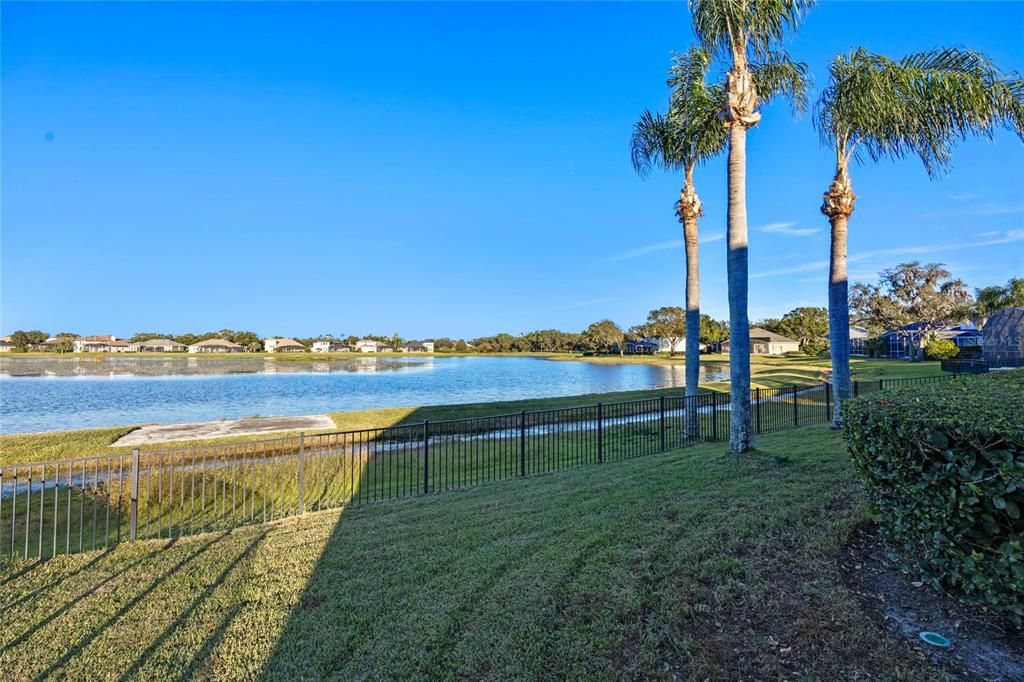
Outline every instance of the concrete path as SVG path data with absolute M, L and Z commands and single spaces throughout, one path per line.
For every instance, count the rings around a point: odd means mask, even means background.
M 311 416 L 269 417 L 190 423 L 144 426 L 124 436 L 112 444 L 112 446 L 141 446 L 172 441 L 197 440 L 237 436 L 266 434 L 282 432 L 315 431 L 336 430 L 337 427 L 329 415 L 309 415 Z

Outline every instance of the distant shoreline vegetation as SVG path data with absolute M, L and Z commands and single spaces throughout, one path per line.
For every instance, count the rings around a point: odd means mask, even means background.
M 280 336 L 261 337 L 253 331 L 224 329 L 216 332 L 176 334 L 140 332 L 125 340 L 110 336 L 84 337 L 70 331 L 51 336 L 40 330 L 18 330 L 0 339 L 0 357 L 13 353 L 30 356 L 59 354 L 86 357 L 125 356 L 181 356 L 192 346 L 210 341 L 234 348 L 234 353 L 261 354 L 282 358 L 312 354 L 320 358 L 354 353 L 368 355 L 472 355 L 477 354 L 634 355 L 649 352 L 644 341 L 659 340 L 659 355 L 681 356 L 686 334 L 685 311 L 679 306 L 666 306 L 650 310 L 645 321 L 624 329 L 610 319 L 601 319 L 578 333 L 549 328 L 519 334 L 501 333 L 469 339 L 442 337 L 413 341 L 400 336 L 324 334 L 316 337 L 288 338 Z M 955 320 L 976 320 L 979 327 L 995 312 L 1006 307 L 1024 306 L 1024 278 L 1011 278 L 1006 285 L 979 288 L 971 298 L 961 280 L 953 280 L 939 292 L 936 284 L 952 276 L 939 264 L 924 266 L 912 261 L 882 272 L 878 285 L 855 283 L 850 296 L 850 324 L 861 325 L 868 334 L 867 343 L 876 342 L 882 333 L 913 323 L 923 323 L 930 329 Z M 829 311 L 823 307 L 797 307 L 780 317 L 752 321 L 749 327 L 768 331 L 799 342 L 800 350 L 807 355 L 819 356 L 829 349 Z M 729 339 L 729 323 L 701 313 L 699 320 L 699 343 L 707 353 L 717 350 Z M 149 341 L 168 350 L 136 352 L 129 347 Z M 927 310 L 912 295 L 923 288 L 930 292 Z M 83 343 L 96 340 L 92 351 L 77 352 Z M 189 357 L 222 354 L 194 352 Z M 278 347 L 268 353 L 265 344 Z M 116 344 L 121 350 L 108 350 Z
M 544 329 L 519 334 L 501 333 L 469 339 L 442 337 L 413 341 L 396 334 L 389 336 L 370 334 L 360 336 L 326 334 L 315 337 L 285 337 L 273 335 L 262 338 L 253 331 L 224 329 L 215 332 L 176 334 L 149 332 L 139 332 L 126 339 L 111 337 L 83 337 L 139 344 L 158 339 L 163 342 L 178 344 L 184 349 L 139 353 L 128 350 L 77 352 L 75 341 L 84 339 L 78 334 L 64 331 L 52 336 L 41 330 L 17 331 L 0 341 L 6 352 L 26 354 L 30 353 L 92 356 L 111 355 L 182 355 L 187 347 L 213 340 L 223 340 L 242 347 L 236 352 L 265 353 L 267 340 L 284 340 L 290 342 L 287 349 L 294 353 L 313 352 L 315 342 L 328 342 L 341 351 L 317 352 L 317 356 L 355 352 L 370 354 L 403 354 L 410 351 L 418 354 L 575 353 L 619 353 L 627 342 L 655 337 L 675 342 L 683 338 L 685 331 L 685 314 L 681 307 L 667 306 L 650 311 L 645 322 L 623 329 L 613 321 L 606 319 L 593 323 L 581 332 L 569 332 L 556 329 Z M 705 315 L 701 325 L 701 342 L 707 344 L 719 342 L 728 337 L 725 324 Z M 359 347 L 372 341 L 393 352 L 367 352 Z M 429 352 L 422 350 L 423 344 L 431 344 Z M 272 354 L 283 357 L 286 353 L 279 351 Z

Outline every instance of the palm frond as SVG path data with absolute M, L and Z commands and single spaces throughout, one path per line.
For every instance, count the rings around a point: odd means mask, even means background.
M 688 0 L 695 35 L 702 45 L 720 56 L 724 56 L 735 50 L 740 50 L 745 54 L 748 48 L 758 57 L 765 57 L 784 36 L 787 29 L 798 25 L 805 13 L 816 4 L 816 0 Z
M 668 82 L 671 88 L 668 112 L 664 114 L 645 111 L 634 125 L 631 141 L 631 157 L 633 165 L 638 174 L 645 176 L 655 167 L 671 170 L 683 170 L 701 163 L 722 151 L 726 141 L 726 133 L 718 117 L 724 95 L 720 86 L 708 86 L 705 79 L 711 58 L 707 51 L 697 48 L 692 48 L 686 52 L 675 56 L 670 69 Z
M 815 106 L 815 123 L 824 144 L 837 144 L 842 151 L 862 161 L 864 155 L 874 161 L 884 158 L 919 157 L 931 176 L 949 166 L 952 148 L 957 141 L 973 136 L 992 138 L 997 128 L 1009 128 L 1024 140 L 1024 82 L 1018 74 L 1002 74 L 984 54 L 959 48 L 946 48 L 911 54 L 898 61 L 869 52 L 861 48 L 848 55 L 839 55 L 830 63 L 830 82 Z
M 808 68 L 805 63 L 792 61 L 785 51 L 770 51 L 763 61 L 751 63 L 750 67 L 760 98 L 767 102 L 779 97 L 788 98 L 793 114 L 802 114 L 807 110 L 811 85 Z
M 646 177 L 655 166 L 668 170 L 677 170 L 685 166 L 685 160 L 681 144 L 681 136 L 676 126 L 663 114 L 644 111 L 634 125 L 631 140 L 631 159 L 634 168 L 639 175 Z

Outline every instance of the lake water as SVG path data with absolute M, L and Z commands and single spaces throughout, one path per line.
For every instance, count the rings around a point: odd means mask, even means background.
M 175 423 L 255 416 L 302 415 L 373 408 L 508 400 L 684 386 L 684 365 L 602 364 L 517 357 L 355 357 L 338 360 L 281 361 L 265 358 L 8 358 L 0 359 L 0 434 L 148 423 Z M 727 366 L 702 366 L 702 382 L 728 378 Z

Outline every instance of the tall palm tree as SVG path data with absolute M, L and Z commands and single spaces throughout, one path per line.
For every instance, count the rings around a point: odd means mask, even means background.
M 835 407 L 834 427 L 843 424 L 839 405 L 851 395 L 849 356 L 849 314 L 847 264 L 847 232 L 856 197 L 853 191 L 849 171 L 850 162 L 917 155 L 932 178 L 949 166 L 953 144 L 967 136 L 978 135 L 991 138 L 996 128 L 1008 127 L 1024 139 L 1024 82 L 1018 74 L 1002 75 L 988 58 L 979 53 L 958 48 L 940 49 L 910 54 L 896 61 L 860 48 L 848 55 L 839 55 L 830 63 L 830 81 L 816 105 L 815 120 L 823 145 L 833 147 L 836 154 L 835 175 L 820 209 L 832 226 L 829 284 L 829 323 Z
M 728 200 L 727 265 L 730 318 L 730 381 L 731 401 L 729 450 L 735 453 L 745 452 L 753 446 L 750 391 L 750 349 L 748 333 L 748 239 L 746 205 L 746 132 L 760 120 L 759 104 L 776 94 L 787 94 L 797 109 L 806 103 L 806 66 L 790 62 L 786 53 L 774 50 L 789 27 L 795 26 L 816 0 L 688 0 L 695 34 L 704 47 L 726 59 L 730 65 L 726 78 L 720 116 L 728 132 Z
M 725 144 L 725 132 L 717 115 L 723 94 L 719 86 L 709 86 L 705 80 L 711 57 L 706 50 L 692 48 L 673 60 L 668 83 L 672 90 L 667 115 L 645 111 L 635 124 L 631 141 L 631 158 L 638 175 L 645 176 L 656 166 L 672 171 L 683 171 L 684 183 L 675 207 L 678 220 L 682 223 L 686 258 L 685 369 L 685 393 L 687 397 L 698 395 L 700 318 L 699 295 L 698 219 L 704 213 L 694 182 L 695 167 L 721 152 Z M 696 430 L 696 411 L 688 410 L 688 433 Z

